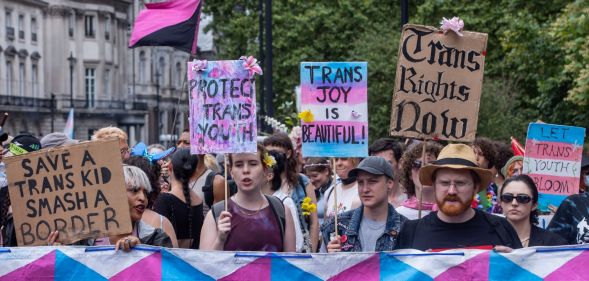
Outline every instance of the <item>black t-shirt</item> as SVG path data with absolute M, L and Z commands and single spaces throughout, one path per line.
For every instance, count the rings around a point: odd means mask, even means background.
M 161 193 L 154 204 L 154 211 L 168 218 L 173 226 L 177 239 L 194 239 L 191 248 L 197 249 L 199 247 L 200 235 L 203 222 L 203 204 L 194 205 L 189 209 L 186 204 L 174 195 L 170 193 Z M 191 225 L 192 230 L 189 229 Z
M 501 245 L 513 248 L 521 248 L 522 246 L 517 234 L 513 228 L 506 219 L 493 215 L 491 215 L 475 209 L 475 216 L 471 219 L 463 223 L 446 223 L 439 219 L 436 212 L 431 213 L 419 220 L 406 221 L 402 227 L 399 236 L 395 249 L 416 249 L 424 251 L 431 249 L 443 249 Z

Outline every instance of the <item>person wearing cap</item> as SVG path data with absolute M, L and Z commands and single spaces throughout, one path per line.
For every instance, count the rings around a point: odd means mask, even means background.
M 59 132 L 54 132 L 44 136 L 40 141 L 41 145 L 44 149 L 56 147 L 66 146 L 76 144 L 80 141 L 69 138 L 65 133 Z
M 407 219 L 396 212 L 394 207 L 388 203 L 388 196 L 394 189 L 393 169 L 389 162 L 380 157 L 370 156 L 361 161 L 357 167 L 349 172 L 349 176 L 357 178 L 358 192 L 362 205 L 358 208 L 342 213 L 338 215 L 338 235 L 335 235 L 335 223 L 333 217 L 326 221 L 321 230 L 322 238 L 325 243 L 327 252 L 359 252 L 392 251 L 402 224 Z
M 439 250 L 457 248 L 470 248 L 489 249 L 494 248 L 498 251 L 508 252 L 512 249 L 522 247 L 521 243 L 515 230 L 506 219 L 471 207 L 472 200 L 476 193 L 488 187 L 492 180 L 493 175 L 490 170 L 478 167 L 475 155 L 472 148 L 463 144 L 450 144 L 442 149 L 436 161 L 429 165 L 422 167 L 419 171 L 419 179 L 425 185 L 430 185 L 434 187 L 435 198 L 439 211 L 433 212 L 418 220 L 406 221 L 401 229 L 395 249 Z

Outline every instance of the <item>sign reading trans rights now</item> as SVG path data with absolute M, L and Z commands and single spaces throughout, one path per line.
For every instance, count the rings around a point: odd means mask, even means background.
M 530 123 L 528 131 L 523 169 L 524 173 L 529 175 L 534 181 L 538 188 L 540 194 L 539 199 L 539 209 L 542 211 L 548 211 L 548 205 L 558 207 L 563 200 L 569 195 L 579 193 L 579 182 L 585 132 L 585 128 L 541 123 Z

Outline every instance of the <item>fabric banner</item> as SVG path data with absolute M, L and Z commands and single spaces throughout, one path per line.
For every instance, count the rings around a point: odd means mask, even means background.
M 129 252 L 114 252 L 113 247 L 38 247 L 0 248 L 0 280 L 207 280 L 348 280 L 352 281 L 407 280 L 586 280 L 589 275 L 589 248 L 586 244 L 563 248 L 553 247 L 520 249 L 507 254 L 483 250 L 454 250 L 437 253 L 426 253 L 415 250 L 405 250 L 386 253 L 289 254 L 276 254 L 260 252 L 220 252 L 179 249 L 168 249 L 140 246 Z
M 256 111 L 255 78 L 244 66 L 244 60 L 233 60 L 231 61 L 200 61 L 188 63 L 188 78 L 190 82 L 190 119 L 191 152 L 195 154 L 257 152 L 256 139 L 257 134 Z
M 585 128 L 541 123 L 530 123 L 526 142 L 523 172 L 531 177 L 537 185 L 539 193 L 539 209 L 544 212 L 549 211 L 549 206 L 558 207 L 563 200 L 568 196 L 579 192 L 579 183 L 585 131 Z
M 367 97 L 367 62 L 302 62 L 300 70 L 300 76 L 301 82 L 300 89 L 302 129 L 302 152 L 305 157 L 366 157 L 368 153 L 368 120 Z

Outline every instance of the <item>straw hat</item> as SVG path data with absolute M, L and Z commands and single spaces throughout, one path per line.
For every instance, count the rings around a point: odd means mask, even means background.
M 492 172 L 487 169 L 479 168 L 477 164 L 475 153 L 471 147 L 463 144 L 449 144 L 441 150 L 436 161 L 435 161 L 430 164 L 423 167 L 419 170 L 419 178 L 422 184 L 428 186 L 433 186 L 432 176 L 437 169 L 444 168 L 467 170 L 471 170 L 479 175 L 481 181 L 481 185 L 478 192 L 487 188 L 492 181 Z

